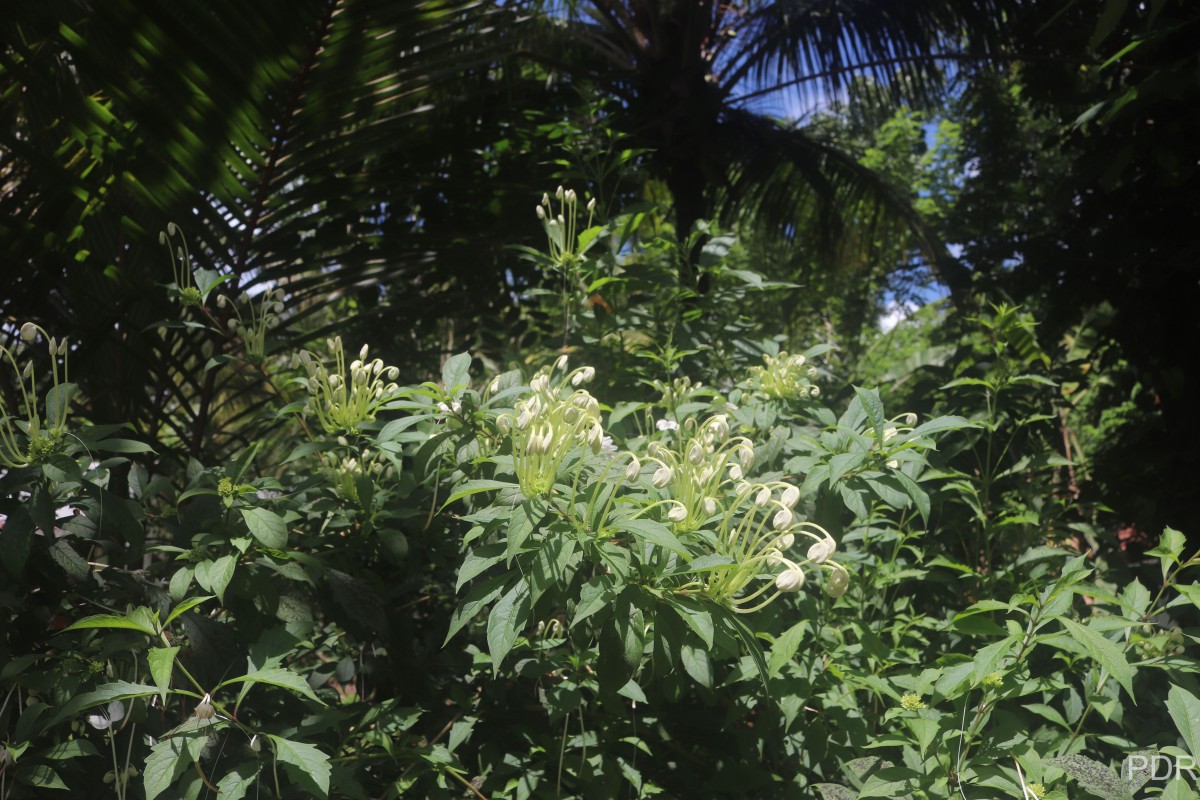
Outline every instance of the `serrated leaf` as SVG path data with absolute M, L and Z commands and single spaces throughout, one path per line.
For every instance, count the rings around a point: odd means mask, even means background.
M 160 697 L 165 703 L 167 692 L 171 681 L 176 656 L 180 649 L 178 646 L 168 647 L 151 648 L 147 654 L 147 659 L 151 676 L 160 691 Z
M 191 761 L 190 755 L 185 745 L 184 737 L 173 737 L 162 741 L 152 747 L 150 755 L 146 759 L 143 770 L 143 783 L 146 800 L 154 800 L 178 780 Z
M 1167 708 L 1176 727 L 1194 758 L 1200 756 L 1200 701 L 1191 693 L 1178 685 L 1173 685 L 1168 693 Z
M 296 784 L 310 789 L 315 787 L 321 796 L 328 796 L 331 770 L 328 756 L 312 745 L 288 740 L 272 734 L 267 735 L 273 743 L 277 760 L 284 765 L 285 770 Z
M 885 423 L 884 408 L 878 390 L 873 389 L 869 390 L 854 385 L 854 390 L 862 405 L 875 432 L 877 442 L 881 445 L 884 439 L 884 427 Z
M 1074 640 L 1080 644 L 1097 663 L 1116 679 L 1135 703 L 1132 684 L 1133 671 L 1120 648 L 1114 643 L 1096 631 L 1066 618 L 1061 618 L 1060 621 Z
M 483 492 L 519 488 L 517 484 L 510 482 L 480 479 L 466 481 L 460 484 L 453 490 L 448 498 L 442 505 L 442 509 L 444 509 L 459 499 Z
M 494 673 L 498 674 L 501 663 L 510 651 L 521 631 L 528 624 L 531 610 L 529 585 L 522 579 L 503 595 L 489 614 L 487 628 L 487 638 L 489 653 L 492 659 Z
M 248 789 L 260 774 L 260 768 L 257 764 L 243 763 L 236 765 L 234 769 L 224 775 L 217 784 L 218 800 L 242 800 L 245 796 Z
M 222 603 L 225 590 L 232 579 L 237 566 L 237 559 L 231 555 L 226 555 L 214 561 L 199 562 L 194 568 L 194 577 L 196 581 L 202 588 L 215 594 Z
M 240 683 L 266 684 L 288 689 L 297 693 L 320 704 L 325 705 L 315 694 L 307 681 L 301 676 L 285 668 L 268 668 L 226 680 L 217 687 L 218 689 L 231 684 Z
M 857 800 L 857 795 L 850 789 L 842 785 L 826 783 L 819 783 L 813 785 L 823 800 Z
M 276 550 L 285 550 L 288 543 L 288 529 L 285 520 L 279 515 L 264 508 L 252 508 L 250 509 L 241 509 L 241 513 L 251 534 L 264 546 Z
M 497 543 L 483 546 L 473 549 L 468 553 L 459 569 L 455 592 L 461 590 L 462 586 L 485 571 L 505 559 L 506 545 Z

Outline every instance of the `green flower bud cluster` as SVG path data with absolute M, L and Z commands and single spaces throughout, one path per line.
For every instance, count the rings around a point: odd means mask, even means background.
M 727 488 L 744 480 L 744 474 L 754 465 L 754 445 L 744 437 L 731 437 L 727 415 L 719 414 L 710 417 L 698 425 L 693 418 L 685 421 L 677 450 L 658 442 L 652 442 L 647 449 L 646 461 L 658 465 L 651 477 L 651 485 L 665 492 L 669 507 L 666 516 L 677 535 L 687 534 L 700 528 L 706 521 L 725 510 L 722 500 Z
M 679 406 L 690 399 L 696 393 L 704 389 L 704 385 L 699 382 L 693 383 L 691 379 L 685 376 L 669 381 L 654 380 L 652 385 L 662 394 L 661 404 L 671 412 L 675 411 Z
M 497 422 L 500 432 L 511 437 L 514 467 L 522 492 L 530 498 L 545 494 L 552 489 L 562 461 L 577 445 L 585 445 L 598 455 L 604 443 L 604 433 L 600 421 L 599 404 L 592 395 L 580 387 L 594 378 L 595 370 L 588 365 L 568 372 L 566 355 L 560 357 L 550 369 L 540 371 L 530 382 L 531 394 L 517 402 L 514 413 L 499 415 Z M 556 371 L 562 377 L 554 378 Z
M 46 462 L 52 456 L 65 451 L 66 423 L 67 413 L 75 387 L 68 381 L 68 362 L 69 346 L 66 339 L 59 340 L 48 335 L 44 329 L 31 322 L 25 322 L 20 329 L 20 338 L 24 344 L 34 342 L 40 335 L 46 338 L 51 359 L 52 386 L 47 394 L 45 416 L 40 413 L 37 392 L 37 382 L 32 359 L 25 361 L 23 366 L 16 360 L 21 351 L 15 352 L 0 345 L 0 364 L 7 363 L 16 375 L 20 394 L 19 417 L 14 417 L 5 404 L 4 397 L 0 393 L 0 466 L 12 469 Z
M 195 284 L 187 242 L 179 228 L 173 223 L 168 223 L 166 232 L 160 232 L 158 238 L 160 244 L 166 246 L 170 260 L 174 282 L 171 287 L 180 304 L 186 307 L 201 306 L 203 299 L 201 291 Z M 172 241 L 178 235 L 179 245 L 174 245 Z
M 347 365 L 341 336 L 327 340 L 327 347 L 333 359 L 332 369 L 308 351 L 301 351 L 294 359 L 293 366 L 303 366 L 308 374 L 306 384 L 310 397 L 304 413 L 314 415 L 326 433 L 333 434 L 355 431 L 362 423 L 374 421 L 376 412 L 398 392 L 396 382 L 399 372 L 396 367 L 388 367 L 379 358 L 367 361 L 369 346 L 363 345 L 358 354 L 358 358 Z
M 783 400 L 814 398 L 819 395 L 820 389 L 810 381 L 818 375 L 815 367 L 807 366 L 805 356 L 780 352 L 777 356 L 764 355 L 764 365 L 750 368 L 749 382 L 753 392 L 772 399 Z
M 353 455 L 332 459 L 327 470 L 328 476 L 336 494 L 344 501 L 357 504 L 361 502 L 359 491 L 359 482 L 364 475 L 377 479 L 387 478 L 392 472 L 391 464 L 381 461 L 370 452 L 359 457 Z M 348 444 L 344 438 L 339 438 L 339 442 Z
M 577 235 L 578 203 L 576 192 L 559 186 L 554 194 L 558 204 L 557 212 L 548 194 L 544 194 L 540 204 L 536 208 L 536 213 L 543 226 L 548 239 L 550 259 L 561 266 L 574 260 L 579 254 Z M 588 223 L 585 228 L 591 228 L 596 202 L 594 198 L 587 203 Z
M 229 331 L 242 340 L 246 358 L 253 363 L 260 363 L 265 356 L 267 332 L 276 328 L 280 323 L 284 307 L 282 291 L 276 288 L 265 291 L 257 298 L 252 298 L 244 292 L 236 303 L 225 295 L 218 296 L 217 303 L 219 308 L 230 307 L 235 315 L 228 320 Z

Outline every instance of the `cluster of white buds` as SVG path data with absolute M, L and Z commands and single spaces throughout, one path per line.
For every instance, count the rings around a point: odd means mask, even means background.
M 811 382 L 819 374 L 814 366 L 806 366 L 805 356 L 781 352 L 776 356 L 764 355 L 764 365 L 751 367 L 749 382 L 754 392 L 772 399 L 785 400 L 819 397 L 820 389 Z
M 511 435 L 514 466 L 522 492 L 529 498 L 545 494 L 552 489 L 562 461 L 577 445 L 585 445 L 595 453 L 601 453 L 605 437 L 600 421 L 599 404 L 592 395 L 580 387 L 594 378 L 595 370 L 589 366 L 569 371 L 566 355 L 560 357 L 550 369 L 540 371 L 530 382 L 531 394 L 518 401 L 512 414 L 501 414 L 497 421 L 501 434 Z
M 561 266 L 573 261 L 578 254 L 577 227 L 578 199 L 575 191 L 558 186 L 555 195 L 558 206 L 556 212 L 554 204 L 548 194 L 544 194 L 540 204 L 535 207 L 536 215 L 542 223 L 548 239 L 550 259 Z M 588 222 L 585 229 L 592 226 L 596 202 L 594 198 L 587 202 Z
M 664 492 L 670 507 L 665 515 L 679 536 L 697 530 L 707 521 L 725 509 L 724 498 L 732 487 L 741 482 L 754 463 L 754 445 L 745 437 L 731 437 L 727 415 L 717 414 L 698 424 L 692 419 L 685 421 L 677 448 L 669 447 L 660 442 L 652 442 L 647 450 L 646 460 L 657 465 L 650 479 L 653 487 Z
M 294 360 L 294 366 L 303 366 L 308 374 L 306 385 L 310 396 L 305 412 L 314 415 L 327 433 L 332 434 L 355 431 L 362 423 L 374 421 L 376 411 L 399 391 L 395 381 L 399 374 L 398 368 L 386 366 L 381 359 L 368 360 L 368 345 L 363 345 L 358 354 L 358 358 L 347 365 L 341 336 L 327 340 L 327 346 L 334 361 L 332 369 L 308 351 L 301 351 Z
M 833 560 L 837 545 L 829 533 L 814 523 L 798 520 L 795 509 L 800 497 L 799 489 L 794 485 L 780 481 L 753 484 L 743 480 L 738 483 L 729 499 L 728 508 L 715 526 L 714 553 L 728 557 L 731 563 L 729 567 L 711 572 L 706 580 L 696 580 L 682 587 L 681 591 L 694 592 L 723 604 L 739 613 L 749 613 L 763 608 L 782 594 L 799 591 L 806 584 L 806 570 L 818 569 L 830 572 L 825 588 L 827 595 L 837 598 L 845 592 L 849 584 L 849 574 L 844 567 Z M 804 559 L 794 559 L 787 554 L 797 545 L 798 538 L 811 540 Z M 766 581 L 751 592 L 746 589 L 764 573 L 771 573 L 780 568 L 773 580 Z
M 160 244 L 166 246 L 170 260 L 174 281 L 171 288 L 183 307 L 202 305 L 203 296 L 199 288 L 195 286 L 190 255 L 185 238 L 174 222 L 168 223 L 166 232 L 160 232 L 158 239 Z M 176 245 L 172 240 L 177 237 L 180 242 Z
M 331 459 L 327 468 L 330 481 L 337 495 L 346 502 L 360 504 L 362 500 L 359 493 L 359 481 L 364 475 L 378 480 L 386 478 L 392 473 L 392 466 L 371 451 L 360 456 L 349 455 Z M 338 437 L 339 445 L 348 446 L 350 442 L 344 437 Z
M 52 386 L 46 397 L 45 417 L 40 413 L 37 392 L 37 383 L 32 359 L 26 360 L 23 367 L 17 362 L 17 353 L 0 345 L 0 364 L 6 362 L 16 375 L 20 392 L 19 417 L 11 416 L 0 392 L 0 465 L 11 469 L 42 463 L 65 449 L 66 419 L 74 388 L 68 378 L 68 362 L 69 346 L 67 340 L 49 336 L 44 329 L 31 322 L 26 322 L 20 328 L 19 335 L 22 343 L 33 343 L 40 335 L 47 339 L 51 363 Z
M 679 406 L 690 399 L 696 393 L 701 391 L 706 387 L 700 382 L 694 382 L 689 378 L 685 376 L 669 381 L 654 380 L 652 386 L 662 394 L 661 404 L 673 413 Z
M 219 308 L 231 307 L 234 315 L 227 322 L 230 332 L 242 340 L 245 354 L 248 360 L 255 363 L 261 362 L 266 353 L 266 338 L 267 332 L 276 328 L 280 323 L 284 307 L 282 290 L 275 288 L 263 292 L 255 299 L 244 292 L 236 303 L 223 294 L 216 299 Z

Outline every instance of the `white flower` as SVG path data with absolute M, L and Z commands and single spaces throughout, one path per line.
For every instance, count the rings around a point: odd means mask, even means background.
M 111 728 L 125 717 L 125 708 L 123 704 L 120 700 L 114 700 L 108 704 L 104 710 L 99 714 L 87 716 L 87 723 L 95 729 L 100 730 L 107 730 Z
M 899 469 L 899 461 L 895 459 L 888 461 L 886 465 L 891 469 Z
M 789 568 L 777 576 L 775 583 L 777 589 L 782 592 L 796 592 L 803 586 L 805 578 L 804 573 L 800 570 L 796 568 Z
M 806 557 L 812 562 L 818 564 L 822 564 L 832 556 L 836 549 L 836 542 L 830 537 L 826 537 L 810 546 Z
M 793 521 L 793 515 L 790 509 L 786 508 L 781 508 L 774 516 L 772 524 L 774 529 L 779 530 L 785 529 L 791 525 Z
M 631 482 L 637 479 L 640 472 L 641 466 L 639 461 L 636 457 L 632 457 L 631 461 L 625 470 L 624 476 L 626 481 Z
M 832 572 L 826 588 L 827 595 L 833 598 L 839 597 L 845 593 L 849 584 L 849 573 L 842 567 L 837 564 Z
M 673 420 L 661 419 L 656 422 L 657 431 L 673 431 L 678 429 L 678 423 Z
M 781 495 L 781 503 L 786 507 L 790 509 L 795 507 L 800 497 L 799 489 L 793 485 L 788 485 Z
M 652 485 L 656 488 L 660 489 L 664 488 L 671 483 L 673 476 L 673 472 L 670 467 L 664 465 L 659 467 L 654 473 L 651 480 Z
M 617 452 L 617 448 L 612 440 L 611 436 L 603 436 L 600 446 L 600 452 L 613 453 Z

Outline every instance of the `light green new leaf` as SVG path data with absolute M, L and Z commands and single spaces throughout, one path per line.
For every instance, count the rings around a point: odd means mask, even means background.
M 1146 556 L 1155 556 L 1159 557 L 1163 577 L 1165 578 L 1172 566 L 1178 562 L 1186 543 L 1186 537 L 1176 529 L 1166 527 L 1157 546 L 1153 549 L 1146 552 Z
M 281 550 L 286 549 L 288 541 L 288 531 L 286 522 L 281 516 L 263 508 L 241 509 L 242 515 L 251 534 L 264 546 L 272 549 Z
M 1081 645 L 1096 662 L 1117 680 L 1136 705 L 1132 686 L 1133 670 L 1119 647 L 1096 631 L 1065 618 L 1060 620 L 1072 638 Z
M 312 745 L 288 740 L 269 733 L 268 738 L 274 743 L 277 760 L 284 765 L 285 770 L 297 785 L 318 789 L 321 796 L 328 796 L 331 770 L 328 756 Z
M 448 394 L 452 397 L 457 396 L 456 389 L 468 385 L 469 379 L 469 371 L 472 360 L 470 353 L 461 353 L 453 356 L 446 361 L 442 369 L 442 382 Z
M 218 688 L 237 683 L 249 683 L 266 684 L 288 689 L 296 692 L 320 704 L 325 705 L 315 694 L 305 679 L 299 675 L 285 668 L 268 668 L 226 680 L 216 688 Z
M 180 648 L 178 646 L 170 647 L 152 648 L 147 654 L 147 659 L 151 675 L 160 692 L 160 696 L 165 703 L 167 693 L 171 680 L 175 659 Z
M 1167 707 L 1170 715 L 1193 757 L 1197 757 L 1200 752 L 1200 701 L 1192 694 L 1178 685 L 1173 685 L 1168 694 Z

